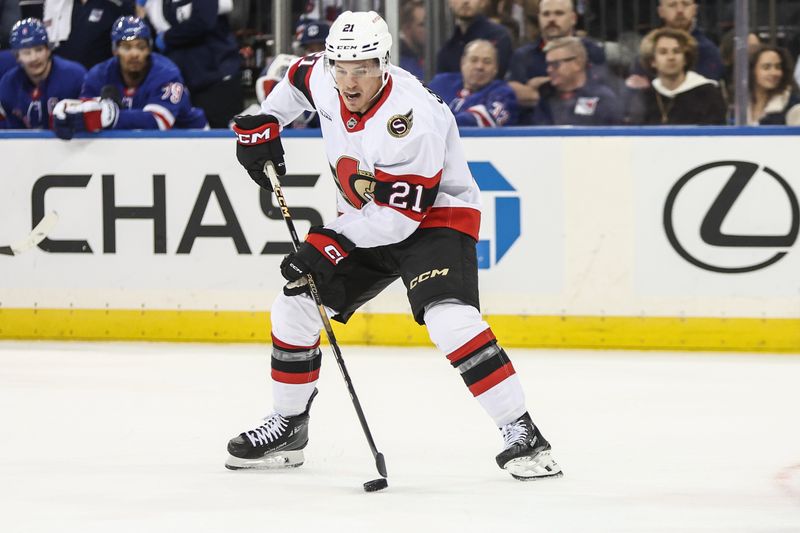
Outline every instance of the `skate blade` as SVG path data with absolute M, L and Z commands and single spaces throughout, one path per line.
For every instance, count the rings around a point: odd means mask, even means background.
M 545 450 L 533 456 L 526 456 L 513 459 L 506 463 L 503 468 L 509 472 L 515 479 L 523 481 L 554 477 L 562 477 L 563 473 L 559 465 L 553 459 L 549 450 Z
M 274 470 L 300 467 L 304 462 L 304 454 L 302 450 L 295 450 L 293 451 L 283 451 L 270 454 L 254 459 L 245 459 L 236 457 L 229 455 L 224 467 L 231 470 L 254 469 L 261 470 Z

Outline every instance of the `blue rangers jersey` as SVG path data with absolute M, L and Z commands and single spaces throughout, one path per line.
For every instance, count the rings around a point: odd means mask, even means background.
M 88 98 L 101 96 L 104 86 L 115 86 L 121 96 L 120 114 L 115 129 L 154 129 L 167 130 L 173 128 L 207 128 L 207 120 L 202 110 L 191 106 L 190 97 L 177 66 L 167 58 L 157 53 L 150 53 L 150 69 L 142 83 L 136 88 L 128 88 L 123 81 L 118 59 L 115 57 L 94 66 L 87 75 L 80 96 Z
M 494 80 L 481 89 L 475 92 L 470 92 L 464 88 L 462 75 L 458 73 L 442 73 L 435 76 L 429 84 L 429 88 L 441 97 L 449 106 L 456 118 L 458 126 L 498 127 L 514 125 L 517 121 L 518 107 L 515 94 L 508 84 L 500 80 Z
M 0 80 L 0 128 L 15 129 L 52 129 L 52 111 L 58 101 L 62 99 L 78 97 L 86 71 L 79 63 L 53 56 L 50 75 L 37 86 L 32 83 L 21 66 L 17 66 L 8 71 Z

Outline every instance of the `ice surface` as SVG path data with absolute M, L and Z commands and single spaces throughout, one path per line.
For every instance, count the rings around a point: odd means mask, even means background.
M 363 493 L 362 483 L 378 476 L 336 364 L 326 350 L 318 397 L 312 410 L 311 437 L 304 467 L 280 472 L 233 472 L 223 469 L 226 441 L 269 413 L 268 350 L 265 346 L 0 342 L 0 531 L 5 532 L 314 532 L 621 532 L 800 532 L 800 357 L 787 355 L 743 355 L 509 350 L 526 390 L 532 415 L 554 446 L 554 455 L 565 471 L 565 478 L 522 483 L 497 468 L 493 460 L 501 445 L 500 435 L 469 394 L 457 374 L 436 350 L 344 346 L 344 355 L 379 448 L 386 456 L 390 488 L 377 493 Z

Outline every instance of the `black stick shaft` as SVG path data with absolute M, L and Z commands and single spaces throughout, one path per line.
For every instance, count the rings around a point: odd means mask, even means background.
M 381 476 L 387 477 L 384 455 L 378 451 L 359 400 L 356 393 L 325 308 L 312 275 L 308 274 L 307 279 L 310 293 L 317 306 L 323 326 L 332 349 L 337 363 L 343 377 L 363 431 L 376 462 L 376 467 Z M 299 239 L 276 173 L 274 167 L 271 162 L 267 162 L 264 167 L 264 172 L 270 181 L 281 212 L 290 234 L 294 250 L 297 251 L 300 245 Z

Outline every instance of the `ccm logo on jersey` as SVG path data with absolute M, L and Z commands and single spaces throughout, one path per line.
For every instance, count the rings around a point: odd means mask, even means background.
M 340 261 L 344 259 L 341 253 L 337 247 L 333 245 L 326 245 L 323 250 L 324 252 L 333 263 L 336 266 Z
M 441 270 L 435 269 L 425 272 L 419 275 L 412 279 L 409 285 L 409 289 L 413 289 L 416 285 L 434 277 L 439 276 L 447 276 L 449 272 L 449 268 L 445 268 Z

